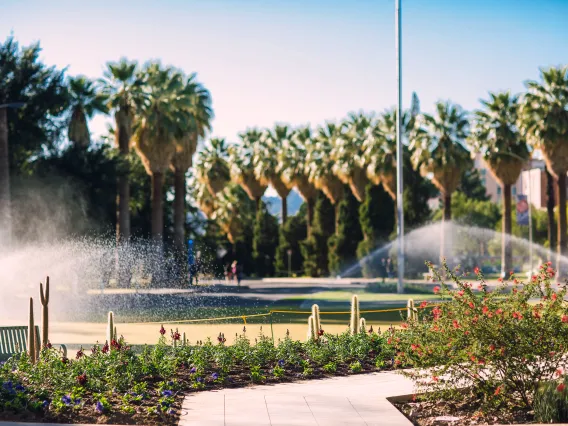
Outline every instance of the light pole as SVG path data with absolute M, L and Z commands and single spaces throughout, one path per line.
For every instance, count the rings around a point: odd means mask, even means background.
M 12 231 L 11 220 L 11 207 L 10 184 L 9 157 L 8 132 L 7 108 L 19 108 L 25 105 L 21 102 L 10 103 L 0 104 L 0 234 L 0 244 L 6 248 L 10 248 Z
M 402 294 L 404 290 L 404 222 L 403 199 L 403 165 L 402 122 L 402 68 L 401 63 L 402 47 L 402 39 L 401 0 L 396 0 L 395 10 L 396 14 L 396 46 L 397 68 L 397 114 L 396 129 L 397 149 L 396 153 L 397 175 L 397 228 L 398 256 L 397 269 L 398 273 L 397 292 Z

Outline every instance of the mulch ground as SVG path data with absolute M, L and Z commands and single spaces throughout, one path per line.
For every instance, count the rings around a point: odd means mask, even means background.
M 534 423 L 534 418 L 533 413 L 525 409 L 521 409 L 510 412 L 482 413 L 478 404 L 473 404 L 464 402 L 432 401 L 418 401 L 416 402 L 395 402 L 394 404 L 414 425 L 423 426 L 434 426 L 449 425 L 456 426 L 510 424 L 521 424 Z

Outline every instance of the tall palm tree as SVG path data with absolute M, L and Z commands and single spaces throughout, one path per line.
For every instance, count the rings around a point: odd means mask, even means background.
M 267 188 L 255 174 L 255 167 L 254 160 L 255 150 L 261 138 L 261 134 L 258 130 L 252 129 L 240 134 L 241 143 L 238 145 L 234 145 L 229 148 L 232 180 L 243 188 L 251 200 L 255 201 L 257 212 L 261 206 L 261 198 Z
M 135 116 L 136 98 L 140 96 L 141 82 L 137 77 L 138 67 L 137 62 L 123 58 L 117 62 L 108 62 L 102 81 L 103 93 L 108 99 L 107 106 L 109 110 L 114 112 L 115 125 L 114 136 L 114 141 L 119 151 L 122 161 L 125 165 L 125 172 L 119 175 L 117 185 L 117 222 L 116 233 L 117 243 L 128 242 L 130 238 L 130 211 L 129 206 L 130 192 L 128 168 L 128 160 L 133 130 L 133 123 Z
M 512 269 L 512 248 L 509 236 L 512 231 L 512 208 L 511 189 L 518 179 L 530 155 L 526 142 L 521 136 L 517 128 L 518 112 L 518 97 L 507 92 L 489 93 L 489 100 L 482 100 L 483 109 L 475 112 L 471 140 L 476 151 L 481 153 L 490 171 L 503 189 L 502 212 L 502 273 L 506 273 Z
M 163 236 L 163 190 L 164 176 L 168 169 L 176 149 L 175 141 L 187 131 L 188 121 L 179 117 L 187 117 L 187 112 L 191 106 L 191 101 L 187 96 L 183 96 L 183 91 L 185 87 L 183 76 L 171 68 L 165 68 L 155 62 L 147 65 L 142 72 L 141 76 L 144 86 L 144 95 L 140 101 L 134 135 L 135 147 L 152 182 L 152 238 L 161 249 Z
M 87 121 L 88 119 L 92 118 L 95 113 L 99 112 L 106 113 L 105 96 L 100 93 L 96 84 L 84 76 L 79 76 L 74 78 L 69 78 L 69 91 L 71 111 L 71 115 L 68 126 L 68 137 L 70 141 L 81 147 L 85 148 L 89 146 L 91 141 Z
M 255 170 L 255 174 L 262 184 L 266 185 L 270 184 L 275 190 L 281 199 L 282 223 L 283 227 L 287 219 L 287 197 L 291 190 L 283 181 L 280 166 L 278 159 L 278 152 L 283 149 L 285 142 L 290 139 L 292 133 L 288 126 L 282 125 L 278 125 L 272 130 L 266 130 L 262 135 L 258 137 L 258 143 L 255 144 L 254 162 Z M 251 130 L 258 133 L 258 129 Z
M 211 219 L 213 214 L 217 208 L 217 200 L 211 193 L 205 184 L 196 180 L 193 185 L 193 189 L 192 193 L 197 204 L 200 209 L 208 219 Z
M 290 188 L 296 188 L 306 203 L 307 205 L 307 233 L 308 239 L 311 235 L 315 200 L 318 192 L 314 185 L 310 182 L 309 175 L 309 169 L 306 160 L 312 140 L 311 129 L 307 126 L 294 131 L 291 138 L 287 140 L 279 154 L 279 159 L 283 182 Z
M 371 118 L 368 117 L 361 113 L 357 114 L 352 113 L 344 124 L 345 130 L 340 136 L 335 139 L 334 147 L 332 155 L 335 161 L 333 171 L 343 183 L 348 184 L 357 200 L 361 202 L 365 197 L 365 189 L 369 181 L 365 170 L 363 146 L 368 130 L 371 126 Z
M 224 190 L 219 193 L 216 202 L 216 207 L 211 217 L 221 228 L 227 235 L 228 240 L 234 245 L 238 237 L 242 234 L 243 222 L 240 212 L 240 206 L 244 205 L 245 201 L 242 197 L 247 197 L 248 195 L 243 195 L 243 191 L 239 189 L 239 184 L 232 182 L 226 186 Z
M 205 146 L 203 150 L 199 152 L 199 158 L 196 167 L 196 172 L 197 180 L 206 185 L 212 195 L 214 196 L 221 191 L 230 181 L 230 169 L 228 163 L 228 147 L 224 139 L 212 138 Z
M 415 166 L 420 168 L 420 172 L 424 176 L 431 174 L 433 183 L 442 193 L 444 205 L 444 220 L 451 220 L 451 196 L 458 186 L 464 171 L 473 165 L 470 154 L 465 145 L 465 141 L 469 134 L 469 124 L 466 113 L 461 107 L 450 102 L 437 102 L 436 107 L 436 115 L 421 114 L 417 119 L 417 126 L 412 132 L 412 139 L 411 143 L 412 159 Z
M 344 184 L 333 172 L 335 162 L 332 156 L 333 149 L 336 139 L 340 137 L 343 130 L 343 124 L 338 125 L 334 123 L 328 122 L 322 127 L 318 128 L 317 133 L 306 157 L 306 161 L 309 171 L 309 178 L 316 188 L 322 191 L 330 201 L 335 209 L 335 229 L 338 230 L 339 210 L 339 205 L 344 193 Z
M 210 94 L 196 79 L 196 75 L 192 74 L 186 80 L 183 95 L 189 97 L 191 105 L 186 114 L 179 118 L 188 122 L 188 130 L 175 140 L 176 149 L 171 162 L 171 168 L 174 173 L 174 245 L 179 253 L 184 253 L 185 243 L 186 173 L 192 165 L 193 156 L 197 148 L 198 139 L 204 137 L 206 133 L 211 127 L 211 121 L 213 117 Z
M 568 166 L 568 66 L 556 67 L 558 68 L 541 69 L 541 81 L 528 81 L 526 84 L 528 91 L 524 96 L 521 104 L 519 122 L 522 131 L 531 145 L 541 150 L 548 170 L 556 179 L 556 189 L 558 210 L 557 243 L 558 267 L 560 267 L 560 257 L 567 254 L 568 248 L 567 222 L 566 211 L 566 190 Z

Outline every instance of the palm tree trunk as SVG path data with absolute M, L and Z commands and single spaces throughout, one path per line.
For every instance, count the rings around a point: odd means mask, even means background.
M 175 168 L 174 173 L 174 189 L 175 193 L 174 204 L 174 245 L 177 253 L 179 254 L 184 253 L 185 247 L 185 203 L 186 191 L 185 172 L 179 168 Z
M 546 203 L 548 223 L 548 237 L 549 247 L 552 252 L 556 246 L 556 228 L 554 211 L 555 203 L 555 183 L 554 178 L 547 168 L 545 168 L 547 180 L 547 199 Z
M 338 234 L 339 230 L 340 208 L 340 204 L 341 204 L 340 200 L 337 200 L 335 206 L 334 204 L 335 223 L 335 227 L 334 231 L 336 235 Z
M 512 224 L 511 185 L 506 183 L 503 187 L 504 196 L 503 199 L 502 212 L 503 216 L 502 225 L 502 272 L 507 277 L 512 268 L 512 248 L 510 238 L 512 230 Z
M 445 194 L 444 197 L 444 215 L 443 217 L 444 221 L 450 221 L 451 219 L 451 194 Z
M 11 209 L 10 186 L 9 157 L 7 113 L 6 108 L 0 108 L 0 247 L 7 247 L 11 242 Z
M 119 176 L 117 186 L 118 186 L 117 205 L 117 222 L 116 235 L 118 244 L 129 241 L 130 237 L 130 221 L 129 200 L 130 196 L 129 179 L 128 171 L 123 175 Z M 129 147 L 130 141 L 127 136 L 131 134 L 131 132 L 124 129 L 119 130 L 119 151 L 122 157 L 122 161 L 128 162 Z
M 154 172 L 151 177 L 152 183 L 152 191 L 151 195 L 152 199 L 152 211 L 151 215 L 152 219 L 152 238 L 159 248 L 161 248 L 163 241 L 163 229 L 164 225 L 163 218 L 163 173 L 159 172 Z
M 287 197 L 282 197 L 281 200 L 281 207 L 282 213 L 281 211 L 282 222 L 282 226 L 284 226 L 287 220 Z
M 315 201 L 312 197 L 307 200 L 307 238 L 310 238 L 312 235 L 312 225 L 314 213 L 314 207 Z
M 256 197 L 258 198 L 255 198 L 256 209 L 256 213 L 258 213 L 260 211 L 261 205 L 261 197 Z
M 566 172 L 559 174 L 557 181 L 558 216 L 558 233 L 557 240 L 558 244 L 557 251 L 557 262 L 558 276 L 559 278 L 567 274 L 565 272 L 560 270 L 562 256 L 567 255 L 568 243 L 567 227 L 566 204 L 567 193 L 566 188 L 567 179 Z

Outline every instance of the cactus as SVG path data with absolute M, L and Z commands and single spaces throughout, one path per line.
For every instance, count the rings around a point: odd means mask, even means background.
M 114 313 L 111 311 L 109 311 L 108 314 L 107 335 L 107 342 L 110 344 L 114 338 L 114 334 L 115 330 L 114 325 Z
M 31 363 L 34 364 L 36 360 L 35 336 L 35 328 L 33 308 L 33 298 L 30 297 L 29 310 L 28 338 L 27 340 L 28 346 L 28 353 Z
M 319 332 L 321 328 L 320 312 L 319 307 L 316 303 L 312 307 L 312 315 L 314 319 L 314 328 L 316 339 L 317 340 L 319 340 Z
M 313 341 L 317 340 L 317 332 L 315 328 L 315 320 L 314 318 L 311 314 L 308 320 L 308 330 L 307 337 L 308 341 Z
M 358 334 L 359 332 L 360 321 L 359 318 L 360 317 L 359 310 L 359 301 L 357 295 L 353 295 L 352 298 L 351 307 L 351 311 L 350 330 L 352 335 Z
M 365 318 L 360 318 L 360 332 L 366 333 L 366 322 Z
M 44 284 L 40 283 L 40 299 L 42 306 L 42 329 L 41 344 L 43 348 L 48 344 L 49 339 L 48 336 L 48 328 L 49 324 L 48 317 L 49 290 L 49 277 L 46 278 L 45 293 L 44 292 L 43 285 Z
M 183 332 L 182 343 L 183 346 L 186 346 L 187 345 L 186 334 L 187 333 Z
M 118 342 L 119 339 L 118 338 L 117 329 L 115 324 L 114 329 L 114 334 L 113 336 L 114 340 Z
M 413 299 L 409 299 L 407 303 L 407 320 L 410 321 L 414 321 L 418 320 L 418 317 L 417 310 L 415 307 Z

